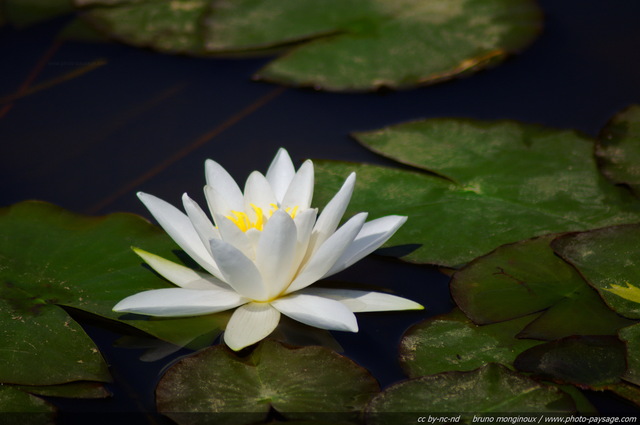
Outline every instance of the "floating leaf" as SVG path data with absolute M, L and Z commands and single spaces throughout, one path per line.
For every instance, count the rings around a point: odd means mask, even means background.
M 280 83 L 331 90 L 369 90 L 381 87 L 407 87 L 449 79 L 459 74 L 477 70 L 503 60 L 507 55 L 528 45 L 538 33 L 542 16 L 534 2 L 527 0 L 403 0 L 399 1 L 377 0 L 213 0 L 210 17 L 206 21 L 206 46 L 209 51 L 239 51 L 295 44 L 294 48 L 259 71 L 257 77 Z
M 394 244 L 420 244 L 419 248 L 405 257 L 408 261 L 453 266 L 461 265 L 504 244 L 548 233 L 586 229 L 640 220 L 640 202 L 625 191 L 610 184 L 599 174 L 592 155 L 593 142 L 570 131 L 553 130 L 512 122 L 484 122 L 468 120 L 434 119 L 395 126 L 372 132 L 356 134 L 356 138 L 369 148 L 396 161 L 416 167 L 429 173 L 377 166 L 326 161 L 317 164 L 317 201 L 321 204 L 329 199 L 349 172 L 356 171 L 359 179 L 348 212 L 369 211 L 371 218 L 391 214 L 409 215 L 409 220 L 390 241 Z
M 199 22 L 207 7 L 208 0 L 157 0 L 151 1 L 129 0 L 74 0 L 76 5 L 81 7 L 94 6 L 83 10 L 83 17 L 99 30 L 111 37 L 123 42 L 141 47 L 152 47 L 160 51 L 198 54 L 202 53 L 202 40 L 198 30 Z
M 603 173 L 614 182 L 629 185 L 638 197 L 640 194 L 640 105 L 633 105 L 613 118 L 600 136 L 596 151 Z
M 640 318 L 640 254 L 640 224 L 619 226 L 600 229 L 588 232 L 566 235 L 554 241 L 552 246 L 557 253 L 576 267 L 589 283 L 598 290 L 600 294 L 607 304 L 618 313 L 631 318 Z
M 440 423 L 470 423 L 473 416 L 487 416 L 511 413 L 570 413 L 575 411 L 575 405 L 570 396 L 555 387 L 547 386 L 497 364 L 491 364 L 471 372 L 450 372 L 427 376 L 406 381 L 393 385 L 374 398 L 367 408 L 367 424 L 414 423 L 417 415 L 427 412 L 434 412 L 454 419 L 438 421 Z M 465 412 L 463 418 L 455 420 L 461 412 Z
M 111 310 L 116 303 L 127 296 L 145 290 L 173 286 L 142 266 L 140 259 L 129 249 L 132 244 L 169 257 L 175 245 L 166 234 L 139 217 L 127 213 L 95 218 L 80 216 L 49 204 L 38 202 L 25 202 L 0 210 L 0 346 L 0 381 L 32 385 L 58 384 L 78 380 L 109 381 L 107 368 L 96 347 L 82 329 L 60 306 L 67 306 L 87 311 L 116 321 L 121 316 Z M 203 334 L 213 333 L 212 337 L 219 333 L 224 321 L 218 314 L 194 318 L 159 320 L 121 320 L 126 323 L 176 344 L 186 344 Z
M 409 377 L 416 377 L 450 371 L 467 371 L 479 368 L 487 363 L 500 363 L 506 365 L 511 365 L 519 353 L 541 343 L 537 341 L 516 338 L 516 336 L 533 318 L 529 316 L 496 324 L 478 326 L 471 322 L 460 310 L 456 309 L 450 313 L 429 319 L 411 328 L 403 337 L 400 348 L 400 362 Z
M 634 322 L 617 315 L 609 309 L 598 295 L 571 266 L 555 255 L 549 244 L 554 238 L 553 234 L 542 237 L 503 246 L 491 253 L 475 260 L 455 274 L 451 282 L 451 292 L 458 305 L 475 323 L 482 324 L 502 321 L 544 310 L 543 314 L 529 324 L 519 335 L 521 337 L 550 340 L 577 334 L 588 335 L 615 335 L 619 329 Z
M 158 410 L 181 424 L 209 424 L 215 417 L 216 423 L 235 424 L 253 423 L 265 419 L 272 408 L 288 420 L 300 420 L 327 419 L 329 413 L 335 413 L 330 418 L 335 421 L 356 418 L 369 400 L 379 390 L 376 381 L 369 373 L 346 358 L 320 347 L 288 348 L 271 340 L 261 343 L 247 358 L 241 358 L 223 346 L 212 347 L 182 360 L 170 369 L 161 380 L 156 391 Z
M 550 379 L 563 383 L 567 383 L 595 389 L 620 382 L 620 377 L 624 373 L 626 365 L 624 344 L 615 337 L 611 336 L 573 336 L 533 347 L 519 355 L 514 364 L 518 370 L 536 374 L 546 379 Z
M 17 388 L 30 394 L 46 396 L 70 398 L 91 398 L 89 399 L 105 398 L 110 396 L 110 392 L 102 384 L 95 382 L 72 382 L 67 384 L 43 386 L 14 386 Z
M 623 377 L 625 379 L 637 385 L 640 385 L 640 324 L 636 324 L 636 325 L 625 328 L 620 331 L 619 334 L 620 339 L 626 344 L 627 350 L 627 363 L 628 367 L 626 372 Z M 640 402 L 640 393 L 639 391 L 637 398 Z
M 60 16 L 72 13 L 74 9 L 72 4 L 72 0 L 3 0 L 4 4 L 0 4 L 0 14 L 4 12 L 6 15 L 5 19 L 18 27 L 28 26 Z M 2 11 L 2 6 L 4 6 L 4 11 Z
M 40 424 L 53 423 L 53 414 L 56 410 L 54 406 L 39 398 L 22 391 L 17 387 L 6 385 L 0 385 L 0 411 L 2 415 L 3 423 L 12 423 L 11 420 L 16 419 L 13 423 L 28 424 Z

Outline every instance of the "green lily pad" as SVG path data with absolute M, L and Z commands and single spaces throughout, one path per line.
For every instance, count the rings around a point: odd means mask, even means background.
M 96 399 L 109 397 L 111 394 L 102 384 L 95 382 L 71 382 L 66 384 L 43 386 L 14 386 L 17 388 L 25 392 L 35 395 L 69 398 L 79 398 Z
M 533 373 L 547 379 L 551 379 L 557 382 L 573 384 L 585 388 L 600 389 L 605 386 L 619 383 L 620 379 L 626 368 L 625 351 L 624 344 L 614 336 L 573 336 L 539 345 L 528 350 L 519 355 L 514 364 L 517 369 L 524 372 Z
M 524 338 L 551 340 L 573 335 L 615 335 L 619 329 L 634 323 L 610 310 L 599 296 L 571 266 L 555 255 L 549 245 L 555 236 L 549 235 L 542 237 L 503 246 L 491 253 L 473 261 L 454 275 L 451 282 L 451 292 L 458 305 L 475 323 L 483 324 L 503 321 L 541 311 L 546 310 L 525 327 L 517 336 Z
M 636 195 L 640 197 L 640 105 L 633 105 L 613 118 L 600 135 L 596 151 L 600 164 L 603 173 L 613 181 L 620 184 L 626 184 L 633 190 Z
M 563 258 L 575 266 L 590 284 L 597 290 L 608 305 L 618 313 L 627 317 L 636 319 L 640 318 L 640 243 L 640 224 L 610 227 L 582 233 L 570 234 L 556 239 L 551 246 Z
M 50 204 L 39 202 L 26 202 L 0 209 L 0 340 L 0 381 L 30 385 L 49 385 L 81 380 L 109 381 L 107 368 L 97 348 L 81 328 L 61 306 L 72 307 L 125 323 L 173 343 L 183 345 L 207 334 L 207 344 L 219 333 L 224 324 L 225 316 L 213 315 L 181 319 L 154 320 L 130 319 L 112 311 L 112 307 L 123 298 L 141 291 L 173 286 L 145 267 L 137 256 L 131 251 L 130 246 L 136 245 L 170 258 L 176 246 L 166 234 L 139 217 L 128 214 L 115 214 L 104 217 L 88 217 L 77 215 Z
M 425 412 L 439 412 L 431 415 L 450 418 L 437 423 L 471 423 L 474 416 L 495 416 L 528 412 L 533 415 L 542 413 L 567 414 L 575 412 L 575 404 L 570 396 L 557 388 L 542 384 L 524 375 L 511 371 L 505 367 L 497 364 L 491 364 L 471 372 L 450 372 L 416 378 L 393 385 L 374 398 L 366 410 L 368 424 L 415 423 L 417 416 L 425 416 Z
M 375 379 L 365 370 L 344 357 L 321 347 L 288 348 L 281 344 L 267 340 L 259 345 L 251 354 L 244 358 L 239 357 L 224 346 L 214 346 L 182 360 L 167 371 L 156 389 L 158 410 L 180 424 L 209 424 L 215 417 L 216 423 L 235 424 L 253 423 L 265 419 L 272 408 L 288 420 L 350 420 L 358 417 L 367 402 L 379 389 Z
M 198 26 L 207 6 L 208 0 L 154 0 L 150 1 L 132 0 L 74 0 L 77 6 L 82 7 L 82 17 L 100 31 L 112 38 L 139 47 L 150 47 L 164 52 L 202 54 L 203 43 Z
M 369 165 L 326 161 L 318 163 L 316 169 L 316 200 L 321 205 L 333 195 L 349 172 L 357 171 L 358 180 L 348 212 L 368 211 L 371 218 L 392 214 L 406 215 L 410 218 L 391 240 L 390 244 L 420 245 L 404 258 L 412 262 L 436 264 L 452 267 L 459 266 L 504 244 L 550 233 L 594 228 L 640 220 L 640 202 L 626 191 L 611 184 L 599 173 L 592 155 L 593 142 L 570 131 L 555 130 L 512 122 L 488 122 L 448 119 L 432 119 L 399 125 L 368 133 L 358 133 L 354 136 L 368 148 L 398 162 L 415 167 L 420 171 Z
M 7 21 L 18 27 L 24 27 L 71 13 L 74 11 L 72 0 L 3 0 L 3 4 L 0 4 L 0 14 L 4 13 Z
M 239 1 L 213 0 L 210 15 L 205 22 L 207 50 L 217 52 L 240 51 L 295 44 L 293 48 L 258 72 L 257 77 L 279 83 L 329 90 L 370 90 L 382 87 L 407 87 L 439 81 L 487 67 L 530 44 L 538 33 L 541 25 L 541 14 L 533 0 L 453 0 L 445 2 L 434 0 L 245 0 Z
M 478 326 L 471 322 L 460 310 L 456 309 L 450 313 L 429 319 L 411 328 L 403 337 L 400 347 L 400 363 L 410 378 L 450 371 L 468 371 L 476 369 L 487 363 L 499 363 L 509 366 L 520 353 L 540 343 L 536 341 L 516 338 L 516 335 L 534 318 L 530 316 L 490 325 Z
M 11 423 L 11 419 L 20 420 L 12 423 L 37 424 L 53 423 L 54 412 L 56 411 L 55 407 L 51 404 L 16 387 L 7 385 L 0 385 L 0 412 L 2 412 L 3 423 Z
M 627 350 L 627 370 L 623 377 L 624 379 L 637 385 L 640 385 L 640 324 L 636 324 L 636 325 L 625 328 L 620 331 L 619 334 L 620 339 L 626 344 Z M 640 402 L 640 392 L 639 390 L 637 398 Z

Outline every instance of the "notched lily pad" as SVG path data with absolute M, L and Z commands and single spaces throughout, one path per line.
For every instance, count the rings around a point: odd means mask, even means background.
M 408 261 L 456 267 L 505 244 L 549 233 L 588 229 L 640 220 L 640 202 L 626 191 L 611 184 L 599 173 L 592 155 L 593 141 L 569 131 L 555 130 L 512 122 L 485 122 L 470 120 L 432 119 L 389 127 L 381 130 L 355 134 L 356 138 L 368 148 L 398 162 L 416 167 L 417 171 L 368 165 L 326 161 L 316 163 L 316 200 L 321 204 L 330 198 L 351 171 L 357 171 L 358 180 L 348 212 L 368 211 L 371 218 L 391 214 L 408 215 L 410 220 L 391 238 L 390 244 L 421 244 L 420 248 L 404 257 Z
M 583 388 L 600 389 L 607 385 L 619 383 L 622 375 L 625 371 L 626 365 L 624 344 L 614 336 L 574 336 L 536 346 L 520 354 L 514 363 L 517 369 L 521 371 L 535 374 L 546 379 L 551 379 L 560 383 L 569 383 Z
M 449 372 L 413 379 L 396 384 L 388 388 L 373 399 L 367 408 L 367 424 L 412 423 L 416 422 L 416 415 L 421 416 L 428 412 L 435 412 L 454 419 L 447 421 L 440 421 L 440 423 L 471 423 L 473 416 L 494 416 L 523 413 L 540 413 L 569 414 L 575 412 L 575 404 L 569 395 L 555 387 L 547 386 L 498 364 L 491 364 L 471 372 Z
M 211 13 L 205 24 L 207 49 L 211 51 L 241 51 L 296 43 L 294 48 L 259 71 L 257 77 L 280 83 L 330 90 L 369 90 L 381 87 L 408 87 L 446 79 L 499 62 L 510 53 L 520 50 L 531 42 L 538 33 L 541 22 L 541 14 L 535 3 L 528 0 L 454 0 L 450 1 L 426 0 L 245 0 L 241 1 L 215 0 L 211 2 Z
M 563 258 L 575 266 L 590 284 L 597 290 L 608 305 L 618 313 L 627 317 L 636 319 L 640 318 L 640 243 L 640 224 L 627 225 L 611 227 L 580 233 L 566 235 L 555 240 L 552 245 L 553 249 Z
M 511 365 L 519 353 L 541 343 L 537 341 L 516 338 L 516 336 L 535 316 L 530 316 L 490 325 L 478 326 L 472 323 L 460 310 L 456 309 L 450 313 L 429 319 L 409 329 L 402 339 L 400 347 L 400 362 L 407 375 L 412 378 L 449 371 L 468 371 L 476 369 L 488 363 L 500 363 L 506 365 Z
M 601 133 L 597 146 L 596 153 L 603 173 L 616 183 L 628 185 L 639 198 L 640 196 L 640 105 L 633 105 L 614 117 Z
M 271 408 L 288 420 L 331 420 L 335 421 L 356 419 L 368 401 L 379 389 L 377 382 L 368 372 L 348 359 L 321 347 L 288 348 L 282 344 L 267 340 L 262 343 L 247 357 L 241 358 L 222 345 L 209 348 L 182 360 L 167 371 L 156 389 L 158 410 L 180 424 L 198 424 L 212 423 L 239 424 L 252 423 L 266 419 Z
M 108 370 L 97 348 L 81 328 L 61 306 L 68 306 L 118 321 L 121 315 L 112 311 L 112 307 L 123 298 L 141 291 L 172 286 L 142 265 L 140 260 L 129 248 L 133 244 L 170 257 L 176 246 L 166 234 L 139 217 L 128 214 L 115 214 L 104 217 L 89 217 L 77 215 L 50 204 L 39 202 L 26 202 L 0 209 L 0 343 L 0 381 L 29 385 L 50 385 L 80 380 L 99 381 L 110 381 Z M 210 333 L 217 335 L 224 324 L 220 315 L 209 315 L 200 317 L 164 320 L 127 320 L 123 318 L 122 322 L 179 345 L 186 344 L 203 334 Z
M 519 337 L 550 340 L 578 334 L 585 335 L 615 335 L 620 328 L 630 325 L 634 322 L 624 318 L 609 309 L 598 295 L 571 266 L 555 255 L 549 244 L 554 238 L 554 234 L 503 246 L 486 256 L 476 259 L 453 276 L 451 284 L 452 296 L 460 307 L 475 323 L 482 324 L 502 321 L 544 310 L 543 314 L 534 320 L 519 333 Z

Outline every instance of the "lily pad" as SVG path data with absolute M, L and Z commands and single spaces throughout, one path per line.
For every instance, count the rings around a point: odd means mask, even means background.
M 622 375 L 625 371 L 626 365 L 624 344 L 614 336 L 573 336 L 534 347 L 520 354 L 514 363 L 517 369 L 524 372 L 533 373 L 546 379 L 551 379 L 561 383 L 567 383 L 579 386 L 583 388 L 600 389 L 607 385 L 619 383 Z
M 207 6 L 208 0 L 154 0 L 150 1 L 132 0 L 74 0 L 76 5 L 80 7 L 93 6 L 82 10 L 82 17 L 99 30 L 114 39 L 139 47 L 152 47 L 163 52 L 203 54 L 203 43 L 198 26 Z
M 634 323 L 610 310 L 599 296 L 571 266 L 556 256 L 549 245 L 555 236 L 549 235 L 542 237 L 503 246 L 491 253 L 475 260 L 454 275 L 451 282 L 451 292 L 458 305 L 475 323 L 482 324 L 497 322 L 545 310 L 542 314 L 523 329 L 518 336 L 528 338 L 551 340 L 572 335 L 615 335 L 619 329 Z
M 109 381 L 107 368 L 97 348 L 81 328 L 61 306 L 66 306 L 87 311 L 114 320 L 121 319 L 120 315 L 111 310 L 116 303 L 127 296 L 145 290 L 173 286 L 143 266 L 129 246 L 136 245 L 168 257 L 176 247 L 167 235 L 141 218 L 130 214 L 115 214 L 104 217 L 88 217 L 77 215 L 50 204 L 39 202 L 25 202 L 0 209 L 0 343 L 0 381 L 30 385 L 49 385 L 81 380 Z M 125 316 L 121 321 L 158 337 L 180 345 L 186 344 L 204 334 L 215 337 L 224 325 L 224 318 L 218 314 L 193 318 L 158 320 L 127 320 Z
M 620 339 L 626 344 L 627 350 L 627 370 L 623 377 L 624 379 L 637 385 L 640 385 L 640 324 L 636 324 L 636 325 L 625 328 L 620 331 L 619 334 Z M 637 391 L 636 397 L 638 401 L 640 405 L 640 391 Z
M 17 388 L 30 394 L 55 397 L 96 399 L 109 397 L 111 394 L 101 383 L 93 382 L 71 382 L 66 384 L 43 386 L 14 386 Z
M 2 412 L 3 423 L 11 423 L 12 418 L 20 421 L 12 423 L 36 424 L 53 423 L 53 415 L 56 410 L 54 406 L 43 400 L 26 392 L 21 391 L 19 388 L 7 385 L 0 385 L 0 412 Z
M 0 6 L 0 15 L 5 14 L 5 19 L 9 22 L 18 27 L 24 27 L 71 13 L 74 11 L 72 0 L 4 0 Z M 0 22 L 3 20 L 0 16 Z
M 608 305 L 618 313 L 627 317 L 636 319 L 640 318 L 640 243 L 640 224 L 610 227 L 582 233 L 570 234 L 559 238 L 553 242 L 552 247 L 563 258 L 575 266 L 590 284 L 597 290 Z
M 400 347 L 400 362 L 407 375 L 412 378 L 449 371 L 468 371 L 476 369 L 487 363 L 500 363 L 509 367 L 520 353 L 540 343 L 536 341 L 516 338 L 517 334 L 535 317 L 530 316 L 490 325 L 478 326 L 471 322 L 460 310 L 456 309 L 450 313 L 429 319 L 411 328 L 403 337 Z
M 527 412 L 532 414 L 549 413 L 560 414 L 564 413 L 568 414 L 575 411 L 575 404 L 570 396 L 557 388 L 542 384 L 524 375 L 511 371 L 505 367 L 497 364 L 491 364 L 471 372 L 450 372 L 427 376 L 406 381 L 393 385 L 374 398 L 367 408 L 367 424 L 415 423 L 417 416 L 424 416 L 425 412 L 439 412 L 432 415 L 450 418 L 449 420 L 441 420 L 437 423 L 471 423 L 474 416 L 497 416 L 511 413 L 520 414 Z
M 391 214 L 409 215 L 409 220 L 391 240 L 390 244 L 421 244 L 418 248 L 404 258 L 409 261 L 454 267 L 459 266 L 504 244 L 550 233 L 594 228 L 640 220 L 640 202 L 626 191 L 611 184 L 599 173 L 592 155 L 593 141 L 569 131 L 553 130 L 531 125 L 500 121 L 494 122 L 454 119 L 433 119 L 399 125 L 372 132 L 354 134 L 356 138 L 368 148 L 400 163 L 416 167 L 416 171 L 378 166 L 326 161 L 316 165 L 316 200 L 321 204 L 327 201 L 351 171 L 357 171 L 358 181 L 348 212 L 368 211 L 371 218 Z
M 264 341 L 246 358 L 239 357 L 224 346 L 217 346 L 209 348 L 182 360 L 168 370 L 158 385 L 156 392 L 159 411 L 181 424 L 205 424 L 212 423 L 237 424 L 252 423 L 266 419 L 271 408 L 288 420 L 348 420 L 357 418 L 367 402 L 379 389 L 376 381 L 369 373 L 346 358 L 320 347 L 288 348 L 281 344 L 271 341 Z
M 633 190 L 636 196 L 640 196 L 640 105 L 633 105 L 613 118 L 600 135 L 596 151 L 600 164 L 603 173 L 613 181 L 620 184 L 626 184 Z
M 206 24 L 206 46 L 209 51 L 238 51 L 294 44 L 294 48 L 259 71 L 256 77 L 279 83 L 329 90 L 369 90 L 381 87 L 407 87 L 439 81 L 486 67 L 527 46 L 538 34 L 542 18 L 535 2 L 527 0 L 453 0 L 444 2 L 437 0 L 246 0 L 240 1 L 214 0 Z

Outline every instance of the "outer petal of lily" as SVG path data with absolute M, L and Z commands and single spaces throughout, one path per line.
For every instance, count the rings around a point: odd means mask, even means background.
M 220 235 L 218 231 L 211 222 L 204 211 L 200 208 L 198 204 L 194 201 L 185 193 L 182 198 L 184 208 L 194 228 L 198 234 L 203 245 L 209 250 L 209 240 L 214 238 L 219 239 Z
M 367 213 L 361 213 L 354 216 L 343 225 L 320 246 L 305 265 L 295 279 L 287 289 L 285 293 L 290 293 L 305 288 L 321 278 L 322 278 L 353 241 L 356 236 L 360 231 L 367 217 Z
M 174 284 L 183 288 L 194 289 L 221 289 L 230 290 L 230 286 L 211 275 L 199 272 L 138 248 L 133 247 L 133 251 L 139 256 L 153 269 L 162 276 Z
M 281 203 L 295 174 L 295 169 L 288 153 L 285 149 L 280 148 L 277 153 L 274 159 L 270 165 L 265 177 L 269 183 L 273 191 L 278 203 Z
M 214 161 L 209 159 L 205 164 L 205 175 L 207 183 L 205 187 L 205 193 L 211 213 L 227 215 L 233 210 L 242 211 L 244 204 L 242 192 L 235 181 L 224 168 Z
M 114 306 L 113 310 L 119 312 L 130 312 L 154 316 L 171 317 L 179 317 L 203 315 L 228 310 L 249 302 L 247 298 L 242 297 L 233 291 L 221 289 L 207 290 L 176 288 L 168 288 L 141 292 L 124 299 Z
M 225 343 L 232 349 L 237 351 L 261 340 L 270 334 L 276 327 L 280 319 L 280 312 L 272 307 L 269 303 L 248 303 L 235 310 L 228 323 L 225 331 L 224 338 Z
M 408 299 L 388 294 L 376 292 L 342 289 L 327 288 L 309 287 L 299 292 L 299 294 L 304 294 L 318 296 L 335 300 L 340 302 L 349 308 L 353 312 L 366 312 L 385 311 L 408 310 L 421 310 L 425 308 L 421 305 Z
M 161 226 L 182 249 L 201 266 L 210 273 L 219 278 L 222 278 L 220 272 L 209 252 L 202 243 L 199 236 L 188 217 L 170 204 L 152 195 L 141 192 L 139 192 L 138 197 L 149 210 Z
M 297 231 L 293 219 L 285 212 L 281 210 L 276 210 L 266 224 L 260 239 L 256 248 L 256 263 L 261 275 L 268 287 L 268 299 L 275 297 L 281 293 L 292 280 L 294 272 L 294 265 L 297 241 Z
M 310 243 L 310 252 L 317 250 L 322 243 L 331 235 L 334 233 L 348 205 L 352 195 L 355 183 L 355 173 L 351 173 L 345 181 L 340 189 L 324 208 L 317 221 L 314 228 Z
M 271 302 L 271 305 L 282 313 L 293 319 L 305 324 L 323 329 L 356 332 L 358 331 L 357 319 L 353 313 L 343 304 L 337 301 L 330 299 L 311 295 L 301 294 L 295 294 L 286 297 L 280 298 Z
M 309 208 L 300 212 L 295 216 L 294 220 L 297 230 L 297 241 L 294 264 L 296 269 L 296 271 L 304 258 L 305 258 L 308 246 L 317 214 L 317 209 L 313 208 Z
M 283 198 L 279 200 L 282 209 L 298 207 L 301 211 L 310 207 L 313 194 L 314 182 L 314 171 L 313 164 L 310 160 L 306 160 L 302 165 L 291 181 L 287 191 Z
M 381 218 L 365 223 L 362 229 L 351 244 L 334 265 L 323 277 L 324 278 L 339 272 L 345 269 L 371 253 L 387 241 L 408 218 L 404 216 L 386 216 Z
M 239 250 L 232 245 L 222 240 L 212 239 L 210 242 L 213 255 L 221 266 L 220 270 L 226 282 L 238 293 L 251 299 L 260 301 L 268 299 L 268 293 L 267 288 L 259 272 L 254 263 Z
M 272 204 L 277 206 L 277 200 L 269 183 L 261 173 L 254 171 L 249 176 L 245 184 L 244 197 L 244 210 L 254 222 L 256 218 L 252 205 L 254 205 L 262 209 L 263 213 L 269 211 Z
M 215 218 L 221 238 L 221 239 L 237 248 L 245 254 L 249 258 L 254 258 L 255 254 L 253 246 L 249 240 L 246 233 L 241 230 L 237 225 L 227 218 L 216 214 Z

